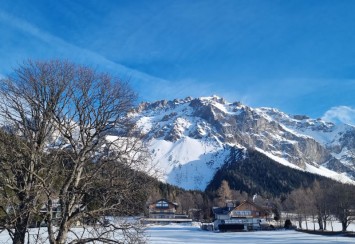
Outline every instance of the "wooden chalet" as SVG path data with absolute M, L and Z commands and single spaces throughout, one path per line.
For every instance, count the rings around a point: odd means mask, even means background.
M 269 211 L 268 211 L 264 208 L 257 205 L 253 202 L 248 200 L 246 200 L 236 207 L 229 213 L 231 219 L 232 218 L 264 218 L 266 219 L 269 215 Z
M 141 221 L 144 223 L 176 223 L 187 222 L 191 222 L 193 221 L 187 217 L 189 216 L 185 215 L 177 214 L 176 212 L 178 205 L 179 204 L 171 202 L 166 199 L 160 199 L 148 205 L 148 209 L 149 213 L 148 214 L 148 218 L 143 218 Z
M 249 200 L 245 200 L 237 206 L 233 208 L 229 207 L 219 208 L 213 208 L 212 210 L 215 216 L 214 227 L 215 230 L 224 231 L 239 231 L 256 230 L 261 229 L 261 224 L 265 223 L 270 213 L 267 209 L 260 206 Z
M 149 218 L 153 218 L 158 219 L 156 218 L 163 219 L 174 219 L 175 217 L 176 210 L 178 206 L 178 204 L 177 203 L 173 203 L 165 199 L 161 199 L 157 201 L 150 204 L 149 204 L 148 208 L 149 212 Z

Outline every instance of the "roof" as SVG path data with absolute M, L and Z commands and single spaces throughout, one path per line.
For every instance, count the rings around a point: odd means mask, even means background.
M 229 214 L 232 210 L 237 209 L 239 207 L 245 205 L 243 204 L 248 204 L 252 205 L 257 208 L 261 210 L 262 211 L 269 212 L 265 208 L 260 206 L 249 200 L 245 200 L 237 206 L 235 207 L 214 207 L 212 210 L 214 214 L 225 215 Z
M 233 209 L 235 209 L 243 205 L 248 204 L 252 205 L 257 208 L 261 210 L 265 210 L 265 208 L 260 206 L 249 200 L 244 200 L 243 202 L 236 207 Z
M 229 214 L 229 212 L 234 208 L 232 207 L 219 207 L 221 208 L 216 207 L 218 208 L 213 208 L 212 210 L 214 214 L 223 215 L 221 214 L 225 215 Z
M 160 199 L 149 204 L 149 205 L 158 203 L 160 201 L 164 201 L 168 203 L 169 204 L 175 205 L 177 208 L 178 204 L 167 200 L 168 199 L 161 198 L 163 199 Z
M 170 204 L 174 204 L 172 205 L 178 206 L 178 204 L 174 202 L 168 201 L 169 200 L 162 198 L 164 199 L 161 199 L 155 202 L 161 201 L 165 201 L 169 203 Z

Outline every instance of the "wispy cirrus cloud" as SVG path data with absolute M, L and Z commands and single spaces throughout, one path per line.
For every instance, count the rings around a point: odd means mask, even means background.
M 335 123 L 344 123 L 352 125 L 355 125 L 355 109 L 348 106 L 336 106 L 338 107 L 333 107 L 327 111 L 325 113 L 322 118 L 323 120 L 328 121 Z
M 10 25 L 45 42 L 54 46 L 62 51 L 65 50 L 65 53 L 79 54 L 79 59 L 86 60 L 90 59 L 95 61 L 95 63 L 99 63 L 105 65 L 105 67 L 111 68 L 129 74 L 134 74 L 134 75 L 144 79 L 160 79 L 157 77 L 151 76 L 140 71 L 131 69 L 123 65 L 114 62 L 97 53 L 87 49 L 79 47 L 60 38 L 52 34 L 42 30 L 36 26 L 32 24 L 17 17 L 0 10 L 0 19 Z
M 136 69 L 134 69 L 113 61 L 96 52 L 73 44 L 61 38 L 43 30 L 34 25 L 29 22 L 0 10 L 0 22 L 4 22 L 8 25 L 34 37 L 50 46 L 50 51 L 54 54 L 48 54 L 46 58 L 67 58 L 77 62 L 96 66 L 122 78 L 130 81 L 131 85 L 137 90 L 140 95 L 140 100 L 150 100 L 167 99 L 180 98 L 186 96 L 199 96 L 212 95 L 213 88 L 210 83 L 201 83 L 193 79 L 176 80 L 172 81 L 151 75 Z
M 124 76 L 125 78 L 133 80 L 133 82 L 140 83 L 139 86 L 152 87 L 156 87 L 161 92 L 171 93 L 173 89 L 161 89 L 164 87 L 169 87 L 170 81 L 153 76 L 135 69 L 132 69 L 121 64 L 114 62 L 95 52 L 84 48 L 79 47 L 67 41 L 52 34 L 42 30 L 36 26 L 22 19 L 0 10 L 0 21 L 4 22 L 9 25 L 27 34 L 29 34 L 45 43 L 49 44 L 56 49 L 56 51 L 62 54 L 59 58 L 70 58 L 75 57 L 75 61 L 80 62 L 88 63 L 102 67 L 105 69 Z M 147 84 L 140 84 L 145 83 Z

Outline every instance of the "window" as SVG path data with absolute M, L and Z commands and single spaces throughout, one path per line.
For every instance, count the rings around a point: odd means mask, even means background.
M 160 201 L 156 203 L 156 207 L 159 208 L 168 208 L 169 206 L 169 204 L 165 201 Z
M 251 211 L 234 211 L 234 215 L 239 216 L 250 216 L 251 215 Z

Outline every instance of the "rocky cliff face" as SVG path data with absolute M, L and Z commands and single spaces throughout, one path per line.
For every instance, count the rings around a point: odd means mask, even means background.
M 323 166 L 337 172 L 346 174 L 351 177 L 355 176 L 355 170 L 353 157 L 351 153 L 355 148 L 355 128 L 347 125 L 339 126 L 319 120 L 310 119 L 306 116 L 297 115 L 293 116 L 285 114 L 275 109 L 265 108 L 251 108 L 238 102 L 230 103 L 219 97 L 210 97 L 193 99 L 189 98 L 171 101 L 161 101 L 141 104 L 132 114 L 136 119 L 139 126 L 147 133 L 152 153 L 153 159 L 161 169 L 165 171 L 164 179 L 170 183 L 179 185 L 188 189 L 204 189 L 213 176 L 216 170 L 224 164 L 231 148 L 237 148 L 245 150 L 252 147 L 279 162 L 306 171 L 313 171 L 320 174 L 325 173 Z M 333 172 L 335 178 L 340 176 Z
M 353 177 L 355 176 L 355 127 L 345 124 L 336 125 L 332 123 L 324 121 L 320 119 L 312 119 L 306 116 L 301 116 L 297 115 L 293 116 L 288 115 L 275 109 L 265 108 L 258 109 L 258 111 L 268 116 L 280 124 L 286 127 L 294 133 L 300 135 L 304 135 L 313 139 L 321 146 L 330 157 L 325 160 L 323 164 L 328 168 L 340 172 L 345 172 Z M 304 150 L 311 149 L 308 147 Z M 322 160 L 317 161 L 322 162 Z

